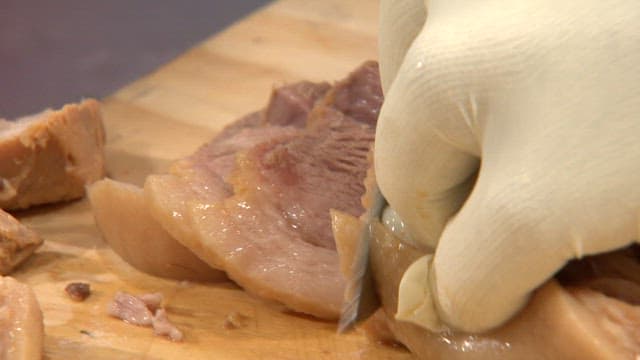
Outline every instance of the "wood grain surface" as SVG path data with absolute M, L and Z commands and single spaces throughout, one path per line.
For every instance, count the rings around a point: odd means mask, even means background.
M 132 268 L 111 251 L 99 237 L 87 200 L 45 207 L 18 214 L 19 218 L 46 237 L 46 244 L 13 275 L 34 288 L 43 311 L 46 330 L 45 359 L 406 359 L 410 357 L 406 351 L 369 343 L 360 332 L 336 335 L 336 324 L 294 314 L 274 305 L 252 297 L 230 282 L 200 284 L 171 281 L 146 275 Z M 212 37 L 156 71 L 104 99 L 103 111 L 108 135 L 107 156 L 109 177 L 141 185 L 147 174 L 165 171 L 170 162 L 193 151 L 229 122 L 244 114 L 264 106 L 273 86 L 299 80 L 338 80 L 366 59 L 376 58 L 377 2 L 349 0 L 287 0 L 276 2 L 237 23 L 222 33 Z M 185 334 L 184 343 L 174 343 L 164 338 L 154 336 L 152 329 L 133 326 L 108 316 L 105 308 L 118 289 L 135 293 L 160 292 L 164 294 L 168 316 Z M 70 300 L 63 290 L 72 280 L 91 283 L 92 294 L 85 302 L 77 303 Z M 245 317 L 242 326 L 233 330 L 224 325 L 227 317 L 235 313 Z

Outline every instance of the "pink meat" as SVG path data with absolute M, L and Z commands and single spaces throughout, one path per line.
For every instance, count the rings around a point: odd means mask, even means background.
M 153 324 L 152 324 L 154 331 L 155 335 L 168 337 L 171 340 L 177 342 L 182 341 L 184 336 L 182 332 L 170 322 L 166 314 L 166 310 L 163 308 L 161 308 L 156 311 L 154 316 L 152 320 Z
M 141 326 L 151 326 L 152 322 L 153 314 L 142 299 L 140 298 L 124 292 L 117 292 L 113 301 L 109 304 L 108 311 L 109 315 L 120 319 L 128 323 Z
M 181 341 L 183 338 L 183 333 L 170 322 L 167 316 L 166 311 L 162 306 L 163 296 L 159 293 L 144 294 L 137 296 L 124 292 L 117 292 L 113 300 L 108 307 L 108 311 L 109 315 L 120 319 L 130 324 L 148 327 L 153 327 L 155 334 L 159 336 L 165 336 L 173 341 Z
M 322 98 L 331 87 L 328 83 L 314 83 L 306 81 L 292 84 L 277 88 L 273 91 L 268 105 L 265 111 L 265 122 L 272 125 L 304 127 L 309 113 L 317 101 Z
M 257 145 L 274 139 L 285 138 L 289 138 L 299 134 L 299 130 L 292 127 L 270 126 L 263 126 L 261 127 L 250 127 L 239 129 L 231 136 L 227 138 L 217 138 L 213 141 L 203 146 L 196 152 L 192 155 L 178 163 L 179 166 L 191 168 L 203 172 L 202 176 L 211 177 L 217 175 L 223 182 L 235 167 L 237 153 L 251 148 Z
M 383 96 L 380 84 L 378 66 L 376 62 L 372 61 L 368 61 L 361 66 L 354 74 L 339 84 L 336 88 L 331 100 L 332 106 L 344 114 L 368 125 L 375 126 L 383 100 Z
M 193 207 L 195 230 L 204 246 L 207 255 L 216 263 L 223 263 L 228 275 L 246 289 L 266 298 L 278 300 L 295 310 L 326 318 L 336 318 L 340 310 L 345 283 L 339 271 L 338 260 L 330 225 L 329 209 L 336 208 L 357 215 L 363 212 L 359 200 L 364 190 L 362 184 L 366 171 L 368 150 L 373 137 L 373 131 L 348 118 L 343 118 L 326 127 L 287 141 L 265 143 L 253 148 L 245 157 L 233 180 L 235 195 L 222 202 L 206 206 Z
M 288 225 L 297 230 L 304 241 L 324 248 L 335 249 L 335 243 L 331 230 L 329 210 L 333 208 L 358 217 L 364 210 L 359 199 L 365 191 L 363 182 L 368 164 L 368 152 L 374 138 L 374 129 L 357 122 L 341 113 L 329 108 L 324 110 L 323 120 L 327 121 L 324 125 L 295 138 L 265 143 L 255 147 L 246 155 L 246 161 L 252 162 L 256 168 L 256 176 L 249 178 L 250 185 L 262 192 L 264 201 L 277 209 Z
M 331 229 L 329 210 L 334 208 L 358 217 L 364 210 L 359 200 L 364 192 L 363 182 L 368 166 L 368 153 L 373 142 L 375 123 L 382 97 L 376 63 L 368 62 L 328 90 L 326 84 L 299 83 L 275 90 L 268 107 L 259 115 L 251 115 L 229 126 L 218 136 L 191 156 L 179 161 L 172 168 L 172 178 L 152 183 L 150 195 L 154 216 L 178 240 L 211 265 L 225 270 L 231 278 L 247 290 L 266 298 L 279 301 L 294 310 L 334 320 L 339 314 L 344 286 Z

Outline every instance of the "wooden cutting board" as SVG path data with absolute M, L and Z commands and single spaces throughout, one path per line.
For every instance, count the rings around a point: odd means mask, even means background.
M 337 336 L 336 324 L 294 314 L 250 296 L 230 282 L 201 284 L 170 281 L 143 274 L 124 262 L 105 245 L 96 229 L 87 200 L 47 207 L 20 214 L 20 219 L 46 237 L 46 244 L 14 275 L 34 288 L 43 311 L 46 330 L 45 351 L 47 359 L 405 359 L 410 356 L 406 351 L 369 343 L 360 332 Z M 274 85 L 300 80 L 338 80 L 366 59 L 376 58 L 377 1 L 335 0 L 282 0 L 274 3 L 237 23 L 224 32 L 208 39 L 169 64 L 104 99 L 103 111 L 108 135 L 107 152 L 109 177 L 141 185 L 147 173 L 164 172 L 170 162 L 192 152 L 226 124 L 244 114 L 264 106 Z M 108 316 L 105 308 L 118 289 L 134 293 L 159 292 L 164 294 L 169 317 L 185 334 L 184 343 L 174 343 L 164 338 L 154 336 L 151 329 L 132 326 Z M 64 288 L 71 281 L 90 282 L 93 293 L 84 303 L 73 302 L 65 295 Z M 235 330 L 225 327 L 226 318 L 235 312 L 245 317 L 243 325 Z

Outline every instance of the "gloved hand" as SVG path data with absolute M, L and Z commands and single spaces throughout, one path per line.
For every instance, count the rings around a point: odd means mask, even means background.
M 393 211 L 387 217 L 404 223 L 413 241 L 436 250 L 434 255 L 420 259 L 407 270 L 401 284 L 398 317 L 437 331 L 444 324 L 461 330 L 479 332 L 495 327 L 509 319 L 525 304 L 530 293 L 548 279 L 570 259 L 623 247 L 637 240 L 640 203 L 640 8 L 636 0 L 424 0 L 381 0 L 380 63 L 385 100 L 378 123 L 375 152 L 375 167 L 378 184 Z

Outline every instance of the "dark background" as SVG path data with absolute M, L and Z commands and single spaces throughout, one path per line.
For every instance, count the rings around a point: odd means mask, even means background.
M 228 26 L 235 21 L 268 2 L 267 0 L 21 0 L 0 0 L 0 117 L 11 118 L 39 111 L 47 107 L 58 107 L 67 102 L 76 101 L 83 97 L 103 97 L 167 62 L 194 45 Z

